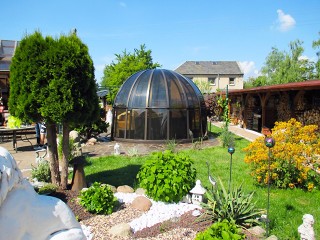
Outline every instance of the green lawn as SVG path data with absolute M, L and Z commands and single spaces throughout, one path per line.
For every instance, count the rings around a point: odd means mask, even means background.
M 298 226 L 302 223 L 302 216 L 306 213 L 312 214 L 315 218 L 315 225 L 314 225 L 316 236 L 320 236 L 320 225 L 317 218 L 320 214 L 320 191 L 307 192 L 299 189 L 292 189 L 284 190 L 271 188 L 270 195 L 270 234 L 274 234 L 280 239 L 299 239 L 297 231 Z M 135 188 L 137 183 L 135 177 L 140 167 L 149 156 L 136 157 L 118 156 L 109 156 L 107 157 L 93 158 L 89 159 L 89 165 L 85 167 L 86 178 L 90 182 L 98 181 L 116 186 L 127 184 Z M 227 188 L 230 174 L 230 156 L 226 148 L 216 146 L 198 150 L 190 149 L 185 151 L 194 161 L 194 165 L 197 171 L 197 177 L 207 189 L 211 188 L 208 178 L 208 170 L 206 162 L 210 163 L 210 174 L 216 178 L 221 178 Z M 243 182 L 243 187 L 246 192 L 255 192 L 256 207 L 261 208 L 267 208 L 267 188 L 260 187 L 255 185 L 250 175 L 250 170 L 248 166 L 244 161 L 245 153 L 241 150 L 248 145 L 249 141 L 239 137 L 235 136 L 236 140 L 235 148 L 235 152 L 232 157 L 232 185 L 237 186 Z M 221 129 L 213 126 L 212 130 L 215 135 L 219 135 Z

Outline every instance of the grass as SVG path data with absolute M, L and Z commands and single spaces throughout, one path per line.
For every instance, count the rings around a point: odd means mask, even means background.
M 312 214 L 315 218 L 315 223 L 314 228 L 316 236 L 320 236 L 320 225 L 317 218 L 320 214 L 320 191 L 307 192 L 300 189 L 279 189 L 271 188 L 270 193 L 270 234 L 276 235 L 278 239 L 285 240 L 300 239 L 298 234 L 297 229 L 302 223 L 302 216 L 307 213 Z M 110 184 L 115 186 L 128 185 L 133 187 L 137 187 L 136 176 L 141 166 L 149 156 L 128 157 L 119 155 L 121 156 L 112 156 L 89 159 L 89 164 L 85 167 L 86 177 L 89 182 L 97 181 Z M 211 185 L 208 179 L 208 170 L 206 162 L 210 163 L 210 173 L 213 177 L 222 179 L 226 186 L 228 186 L 230 169 L 230 155 L 226 149 L 221 146 L 216 146 L 198 150 L 192 149 L 184 150 L 194 161 L 194 165 L 197 171 L 197 179 L 201 180 L 203 186 L 210 190 Z M 250 174 L 250 170 L 248 166 L 244 161 L 245 153 L 241 150 L 248 145 L 250 142 L 240 137 L 235 136 L 235 152 L 232 157 L 232 186 L 237 186 L 243 183 L 243 189 L 247 192 L 255 192 L 254 200 L 255 199 L 257 208 L 267 208 L 267 188 L 256 186 Z M 214 136 L 219 136 L 221 129 L 213 126 L 211 128 Z

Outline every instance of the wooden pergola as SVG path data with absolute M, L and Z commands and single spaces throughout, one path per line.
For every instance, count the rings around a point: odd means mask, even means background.
M 320 126 L 320 80 L 308 80 L 308 81 L 266 86 L 253 88 L 229 91 L 230 107 L 230 117 L 243 120 L 245 129 L 246 128 L 261 132 L 263 127 L 272 128 L 276 121 L 286 121 L 291 118 L 295 118 L 304 124 L 316 124 Z

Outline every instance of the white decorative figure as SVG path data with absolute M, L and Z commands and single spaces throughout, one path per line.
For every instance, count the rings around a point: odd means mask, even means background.
M 302 219 L 303 221 L 303 222 L 298 228 L 298 232 L 300 235 L 300 239 L 303 240 L 315 240 L 315 235 L 313 227 L 314 221 L 314 219 L 312 215 L 310 214 L 304 214 Z
M 114 147 L 114 155 L 120 155 L 120 146 L 117 142 Z
M 195 204 L 200 205 L 201 202 L 203 202 L 203 196 L 206 191 L 206 189 L 202 187 L 201 182 L 202 181 L 198 180 L 196 181 L 196 185 L 190 192 L 192 195 L 192 203 Z
M 16 162 L 10 153 L 4 148 L 0 146 L 0 230 L 1 234 L 0 239 L 39 240 L 61 240 L 65 239 L 72 240 L 85 240 L 86 238 L 80 225 L 69 207 L 59 199 L 48 196 L 38 195 L 35 191 L 32 186 L 27 180 L 23 178 L 22 174 L 18 167 Z
M 106 116 L 106 123 L 110 123 L 109 124 L 110 127 L 112 125 L 112 121 L 113 115 L 111 110 L 109 109 Z

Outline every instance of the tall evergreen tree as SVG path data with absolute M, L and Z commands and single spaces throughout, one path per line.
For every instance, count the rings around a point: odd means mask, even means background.
M 99 118 L 99 108 L 96 84 L 94 78 L 94 70 L 93 63 L 89 55 L 87 46 L 73 33 L 67 36 L 60 36 L 59 40 L 51 37 L 44 38 L 39 31 L 33 34 L 25 37 L 21 42 L 13 58 L 11 66 L 9 107 L 11 114 L 20 118 L 25 121 L 30 121 L 34 122 L 45 121 L 47 128 L 47 138 L 50 155 L 50 160 L 51 174 L 53 183 L 60 185 L 62 188 L 66 188 L 67 182 L 67 172 L 69 149 L 69 128 L 70 124 L 79 123 L 85 123 Z M 63 147 L 62 178 L 60 178 L 59 169 L 59 164 L 56 140 L 56 123 L 63 124 Z

